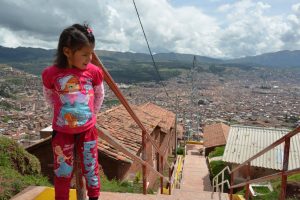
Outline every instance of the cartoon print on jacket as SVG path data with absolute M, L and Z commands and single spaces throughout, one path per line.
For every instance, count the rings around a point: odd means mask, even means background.
M 82 90 L 81 85 L 79 80 L 76 76 L 72 75 L 67 75 L 57 80 L 60 86 L 60 98 L 62 105 L 57 121 L 57 125 L 62 126 L 66 125 L 73 128 L 84 125 L 86 123 L 92 118 L 92 113 L 90 108 L 88 104 L 90 97 L 89 90 L 87 89 L 92 89 L 92 86 L 90 86 L 91 82 L 87 80 L 87 84 L 82 87 L 86 90 Z

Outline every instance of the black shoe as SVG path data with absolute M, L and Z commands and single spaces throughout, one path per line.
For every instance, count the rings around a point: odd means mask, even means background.
M 90 197 L 89 200 L 98 200 L 98 197 Z

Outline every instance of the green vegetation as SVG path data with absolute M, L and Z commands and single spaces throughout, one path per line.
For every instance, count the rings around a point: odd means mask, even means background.
M 10 93 L 9 93 L 6 91 L 0 88 L 0 96 L 4 97 L 9 98 L 11 97 Z
M 211 180 L 220 172 L 227 166 L 226 163 L 220 160 L 216 160 L 218 161 L 211 161 L 209 164 L 210 172 L 210 176 Z M 230 183 L 230 176 L 227 170 L 224 173 L 224 180 L 228 180 Z M 224 188 L 224 192 L 227 191 L 228 191 L 228 186 L 225 184 Z M 219 181 L 221 177 L 221 176 L 220 174 Z
M 120 104 L 120 103 L 118 99 L 114 99 L 110 100 L 104 100 L 104 104 L 109 107 L 115 106 Z
M 47 178 L 42 176 L 40 173 L 41 169 L 40 164 L 37 158 L 27 152 L 15 142 L 9 139 L 4 137 L 0 137 L 0 200 L 5 200 L 9 199 L 16 194 L 27 187 L 31 185 L 36 185 L 51 186 Z
M 280 195 L 281 185 L 281 180 L 279 179 L 275 179 L 277 180 L 272 180 L 271 183 L 274 190 L 273 192 L 268 191 L 270 190 L 260 188 L 258 187 L 255 188 L 255 191 L 259 193 L 263 193 L 264 195 L 252 197 L 253 200 L 263 200 L 278 199 L 279 195 Z M 288 177 L 288 182 L 295 182 L 299 183 L 300 179 L 300 174 L 296 174 Z M 286 200 L 295 200 L 300 199 L 296 196 L 296 192 L 295 194 L 290 194 L 288 191 Z M 245 189 L 244 189 L 240 191 L 237 193 L 239 194 L 245 195 Z
M 10 85 L 18 85 L 16 86 L 24 85 L 25 81 L 26 80 L 19 78 L 21 77 L 6 77 L 5 79 L 5 83 L 9 84 Z
M 220 146 L 222 147 L 216 147 L 215 150 L 210 153 L 209 154 L 208 156 L 209 158 L 221 156 L 224 154 L 225 146 Z
M 185 155 L 185 149 L 183 147 L 179 147 L 178 149 L 177 147 L 177 155 Z
M 2 108 L 8 110 L 15 109 L 15 107 L 11 104 L 5 101 L 0 101 L 0 108 Z
M 5 123 L 7 123 L 10 119 L 11 121 L 10 117 L 6 116 L 5 116 L 3 117 L 2 117 L 1 121 Z M 0 103 L 1 103 L 1 102 L 0 101 Z
M 226 69 L 225 67 L 221 66 L 217 66 L 213 64 L 212 63 L 209 67 L 209 71 L 212 73 L 221 75 Z
M 254 186 L 256 187 L 252 187 L 254 191 L 260 194 L 266 194 L 270 193 L 270 190 L 266 187 Z
M 220 160 L 216 160 L 218 161 L 212 161 L 209 163 L 210 165 L 211 172 L 213 177 L 214 177 L 220 172 L 227 166 L 226 163 Z M 227 178 L 229 179 L 229 174 Z
M 138 172 L 134 181 L 133 182 L 125 181 L 119 181 L 114 179 L 112 180 L 108 180 L 107 177 L 103 176 L 101 176 L 101 191 L 117 192 L 126 193 L 142 193 L 143 191 L 141 180 L 141 173 Z M 153 190 L 148 190 L 148 194 L 153 194 Z
M 122 63 L 117 66 L 119 67 L 114 67 L 114 64 L 110 65 L 109 63 L 109 73 L 111 74 L 115 81 L 125 83 L 134 83 L 141 82 L 154 81 L 158 82 L 159 80 L 157 73 L 154 69 L 151 63 L 130 63 L 126 65 L 125 63 Z M 172 65 L 168 65 L 170 66 L 159 66 L 159 72 L 163 80 L 167 80 L 170 78 L 175 77 L 182 73 L 183 69 L 173 68 L 172 69 Z M 122 67 L 119 66 L 121 65 Z

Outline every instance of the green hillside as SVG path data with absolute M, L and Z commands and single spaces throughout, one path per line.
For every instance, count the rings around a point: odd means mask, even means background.
M 26 151 L 17 143 L 5 137 L 0 136 L 0 200 L 7 200 L 27 187 L 31 185 L 37 185 L 50 186 L 51 184 L 49 183 L 47 178 L 41 175 L 41 167 L 39 162 L 37 158 Z

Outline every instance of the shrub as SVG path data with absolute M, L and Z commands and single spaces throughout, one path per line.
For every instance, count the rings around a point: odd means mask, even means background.
M 185 155 L 185 149 L 183 147 L 179 147 L 178 149 L 177 147 L 177 155 Z
M 210 153 L 209 154 L 208 156 L 209 158 L 221 156 L 224 154 L 225 146 L 221 146 L 223 147 L 216 147 L 215 150 Z

